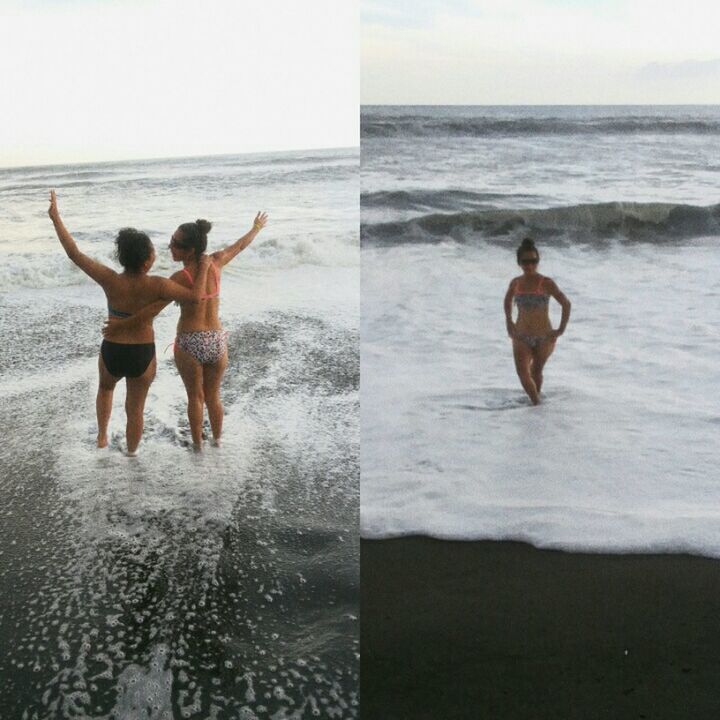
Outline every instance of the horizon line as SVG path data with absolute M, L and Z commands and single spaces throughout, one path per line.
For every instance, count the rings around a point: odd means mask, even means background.
M 440 103 L 436 102 L 388 103 L 367 102 L 361 103 L 360 107 L 371 106 L 381 106 L 390 107 L 405 106 L 409 107 L 422 106 L 453 107 L 720 107 L 720 103 Z
M 148 157 L 137 157 L 108 160 L 86 160 L 79 162 L 61 162 L 15 165 L 0 165 L 0 171 L 7 170 L 17 170 L 50 168 L 66 166 L 106 165 L 118 163 L 151 162 L 213 158 L 240 156 L 267 155 L 325 151 L 352 150 L 360 150 L 360 144 L 350 146 L 318 146 L 314 147 L 244 152 L 227 152 L 192 155 L 179 155 Z

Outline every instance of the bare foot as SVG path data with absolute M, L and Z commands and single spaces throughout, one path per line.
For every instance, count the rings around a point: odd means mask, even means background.
M 213 438 L 211 441 L 211 445 L 218 448 L 221 447 L 221 442 L 220 438 Z
M 104 448 L 108 446 L 108 440 L 106 435 L 100 436 L 102 435 L 98 435 L 97 440 L 97 448 Z

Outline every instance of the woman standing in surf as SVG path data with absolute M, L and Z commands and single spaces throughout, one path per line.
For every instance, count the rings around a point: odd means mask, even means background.
M 176 301 L 190 303 L 198 309 L 209 266 L 209 258 L 200 260 L 198 287 L 190 288 L 162 277 L 147 274 L 155 261 L 155 251 L 152 243 L 146 234 L 133 228 L 122 228 L 116 239 L 116 256 L 124 271 L 119 273 L 82 253 L 61 219 L 55 192 L 51 190 L 49 214 L 61 244 L 71 261 L 92 279 L 101 286 L 106 295 L 109 319 L 127 317 L 151 303 Z M 144 422 L 144 406 L 148 390 L 155 376 L 156 362 L 153 326 L 151 318 L 123 329 L 110 339 L 104 339 L 101 345 L 99 359 L 99 384 L 96 399 L 96 409 L 98 426 L 97 445 L 100 449 L 108 444 L 107 431 L 112 408 L 113 395 L 116 383 L 124 377 L 126 381 L 126 411 L 127 415 L 126 436 L 128 455 L 135 455 L 142 435 Z
M 554 349 L 557 338 L 564 333 L 570 317 L 571 303 L 552 279 L 538 274 L 539 253 L 532 238 L 525 238 L 517 250 L 517 261 L 524 274 L 511 280 L 504 302 L 507 331 L 512 341 L 516 370 L 523 387 L 534 405 L 539 404 L 543 378 L 543 368 Z M 551 325 L 549 315 L 549 297 L 555 298 L 562 308 L 561 324 L 555 331 Z M 518 309 L 517 321 L 513 322 L 512 311 L 513 299 Z
M 201 277 L 199 259 L 204 256 L 207 245 L 207 236 L 212 226 L 210 222 L 202 219 L 180 225 L 172 235 L 169 246 L 174 261 L 183 263 L 183 268 L 170 278 L 188 289 L 201 287 L 203 303 L 192 307 L 182 304 L 174 348 L 175 362 L 186 389 L 188 400 L 188 415 L 194 450 L 199 451 L 202 447 L 202 430 L 205 406 L 207 406 L 214 445 L 220 444 L 224 414 L 220 393 L 220 386 L 228 362 L 227 333 L 223 328 L 218 313 L 222 268 L 250 244 L 267 222 L 266 213 L 258 213 L 250 231 L 229 246 L 210 255 L 210 273 Z M 104 333 L 106 337 L 114 337 L 115 333 L 138 322 L 145 322 L 158 314 L 169 303 L 165 301 L 152 304 L 130 318 L 110 322 Z

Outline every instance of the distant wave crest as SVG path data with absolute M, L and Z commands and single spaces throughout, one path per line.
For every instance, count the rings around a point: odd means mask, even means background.
M 408 190 L 366 192 L 361 194 L 361 207 L 400 210 L 451 210 L 477 208 L 491 208 L 499 202 L 504 202 L 511 198 L 516 201 L 528 201 L 536 197 L 528 194 L 480 192 L 452 189 L 416 189 Z
M 595 204 L 581 204 L 563 207 L 535 209 L 492 209 L 449 214 L 435 213 L 405 221 L 363 224 L 361 228 L 361 237 L 364 244 L 383 245 L 436 242 L 451 240 L 470 243 L 474 240 L 515 240 L 518 236 L 528 235 L 545 240 L 592 242 L 613 239 L 632 241 L 663 242 L 679 241 L 702 236 L 720 235 L 720 205 L 700 206 L 666 203 L 611 202 Z
M 480 137 L 538 135 L 611 134 L 720 134 L 720 121 L 714 120 L 649 116 L 573 119 L 553 117 L 542 118 L 452 117 L 439 117 L 427 115 L 399 116 L 364 115 L 361 120 L 361 137 L 403 137 L 458 136 Z

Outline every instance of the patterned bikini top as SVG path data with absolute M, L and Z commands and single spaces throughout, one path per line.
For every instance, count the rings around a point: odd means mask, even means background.
M 541 277 L 536 289 L 532 291 L 521 291 L 517 289 L 518 282 L 516 280 L 516 287 L 514 296 L 514 300 L 518 308 L 526 310 L 540 308 L 548 306 L 550 295 L 542 289 L 544 277 Z

